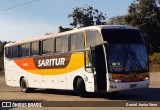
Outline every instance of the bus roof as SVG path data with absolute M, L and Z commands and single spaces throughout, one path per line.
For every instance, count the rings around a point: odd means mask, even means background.
M 63 32 L 58 33 L 54 34 L 47 35 L 36 38 L 25 40 L 15 42 L 11 42 L 5 45 L 5 47 L 15 45 L 22 44 L 26 43 L 40 40 L 47 39 L 58 36 L 63 36 L 64 35 L 71 34 L 82 31 L 86 30 L 90 30 L 95 29 L 100 31 L 102 29 L 138 29 L 138 28 L 130 26 L 120 25 L 99 25 L 95 26 L 91 26 L 79 28 L 74 29 L 69 31 Z

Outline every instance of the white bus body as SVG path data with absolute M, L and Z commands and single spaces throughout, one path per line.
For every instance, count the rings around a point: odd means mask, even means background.
M 111 26 L 105 25 L 103 26 L 92 26 L 73 30 L 61 33 L 48 35 L 38 38 L 11 43 L 5 45 L 4 62 L 5 76 L 6 84 L 10 86 L 21 87 L 24 92 L 28 92 L 33 89 L 37 88 L 52 89 L 78 90 L 82 97 L 87 92 L 97 92 L 101 91 L 112 92 L 131 89 L 144 88 L 148 87 L 149 85 L 148 59 L 144 41 L 141 34 L 140 35 L 140 30 L 134 27 L 126 26 Z

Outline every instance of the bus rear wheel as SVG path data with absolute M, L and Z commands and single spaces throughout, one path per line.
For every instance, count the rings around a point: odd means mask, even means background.
M 85 88 L 85 84 L 83 80 L 84 79 L 79 78 L 77 81 L 77 89 L 80 96 L 81 97 L 86 97 L 87 95 L 86 89 Z
M 27 83 L 25 79 L 24 78 L 21 80 L 21 84 L 22 92 L 26 93 L 34 91 L 32 90 L 34 89 L 27 87 Z

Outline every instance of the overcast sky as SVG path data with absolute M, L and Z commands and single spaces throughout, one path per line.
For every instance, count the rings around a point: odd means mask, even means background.
M 35 37 L 39 37 L 45 35 L 45 33 L 56 33 L 58 32 L 58 28 L 59 26 L 70 27 L 69 23 L 73 20 L 70 18 L 69 20 L 68 15 L 69 14 L 70 14 L 76 6 L 85 6 L 86 3 L 88 6 L 92 5 L 93 7 L 98 9 L 104 13 L 105 13 L 108 18 L 115 16 L 126 14 L 128 11 L 128 6 L 135 0 L 41 0 L 15 8 L 9 9 L 7 8 L 9 8 L 29 2 L 34 1 L 36 0 L 0 0 L 0 40 L 7 41 L 16 41 L 28 39 Z

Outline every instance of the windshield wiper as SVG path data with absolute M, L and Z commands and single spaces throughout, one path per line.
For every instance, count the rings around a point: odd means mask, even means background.
M 131 54 L 132 56 L 135 60 L 133 61 L 137 61 L 136 62 L 139 67 L 140 65 L 141 71 L 144 71 L 142 66 L 137 58 L 133 52 L 134 51 L 130 52 L 133 54 Z
M 139 61 L 133 52 L 129 47 L 130 47 L 130 45 L 126 45 L 126 50 L 127 56 L 126 54 L 127 61 L 126 62 L 131 58 L 128 58 L 128 56 L 132 56 L 131 57 L 132 64 L 131 69 L 135 69 L 134 68 L 134 64 L 136 64 L 136 66 L 137 69 L 141 69 L 139 70 L 143 71 L 143 68 Z M 137 67 L 141 67 L 140 68 L 137 68 Z M 126 65 L 127 67 L 127 62 Z M 135 71 L 136 70 L 134 70 L 134 71 Z

